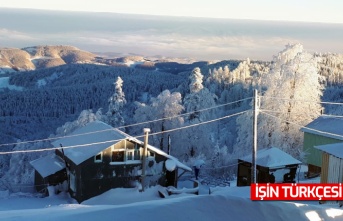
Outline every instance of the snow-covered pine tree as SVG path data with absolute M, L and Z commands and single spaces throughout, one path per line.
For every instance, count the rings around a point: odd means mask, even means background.
M 265 75 L 262 80 L 262 88 L 267 88 L 261 99 L 261 107 L 262 111 L 259 115 L 258 126 L 258 148 L 265 148 L 273 146 L 278 147 L 296 157 L 300 157 L 303 137 L 300 131 L 300 126 L 304 126 L 319 116 L 322 108 L 320 104 L 320 100 L 322 93 L 322 87 L 320 83 L 320 76 L 318 73 L 316 58 L 303 50 L 303 46 L 298 43 L 293 45 L 289 45 L 274 58 L 274 62 L 268 74 Z M 237 142 L 234 149 L 236 154 L 245 154 L 251 149 L 252 141 L 252 114 L 246 114 L 237 117 L 238 131 L 238 135 Z
M 83 110 L 80 114 L 78 118 L 74 121 L 70 122 L 67 122 L 62 126 L 56 129 L 56 136 L 64 136 L 71 133 L 75 130 L 79 128 L 84 126 L 89 123 L 100 119 L 98 114 L 94 114 L 92 110 Z
M 217 96 L 211 93 L 208 89 L 204 87 L 202 83 L 203 81 L 203 76 L 201 72 L 200 68 L 196 67 L 197 68 L 194 68 L 189 78 L 190 79 L 189 90 L 190 88 L 190 93 L 185 96 L 184 100 L 184 104 L 186 112 L 194 112 L 188 116 L 188 121 L 192 122 L 193 121 L 195 122 L 200 121 L 200 122 L 210 118 L 214 111 L 210 111 L 198 112 L 198 110 L 206 108 L 215 106 L 215 101 L 217 98 Z
M 276 116 L 272 117 L 262 113 L 260 117 L 259 127 L 264 129 L 260 132 L 259 141 L 260 146 L 277 146 L 296 157 L 301 157 L 303 135 L 300 131 L 300 127 L 309 123 L 320 115 L 322 108 L 320 104 L 322 92 L 322 87 L 320 84 L 320 75 L 318 74 L 317 61 L 313 55 L 306 52 L 300 44 L 287 45 L 285 50 L 281 52 L 274 58 L 274 62 L 268 75 L 263 81 L 264 85 L 267 89 L 261 101 L 261 108 L 267 113 Z
M 45 152 L 20 153 L 12 154 L 10 156 L 9 165 L 3 173 L 4 173 L 0 180 L 0 190 L 8 190 L 11 192 L 25 192 L 33 190 L 34 180 L 34 168 L 30 165 L 30 161 L 37 159 L 41 156 L 50 153 L 45 151 Z M 21 140 L 17 140 L 18 144 L 16 144 L 12 151 L 34 150 L 51 147 L 50 141 L 40 141 L 33 143 L 21 143 Z
M 194 68 L 189 78 L 190 80 L 189 88 L 191 92 L 185 96 L 184 103 L 185 108 L 186 112 L 191 114 L 186 116 L 186 124 L 196 124 L 210 119 L 214 119 L 216 115 L 214 110 L 199 111 L 199 110 L 215 106 L 216 105 L 215 100 L 218 98 L 213 94 L 205 87 L 202 84 L 203 80 L 203 76 L 201 73 L 200 68 L 196 67 L 198 68 Z M 184 132 L 180 135 L 184 140 L 183 144 L 186 151 L 186 157 L 195 157 L 201 154 L 210 157 L 212 146 L 211 135 L 216 127 L 216 123 L 212 123 L 205 125 L 196 127 L 192 127 L 184 130 Z
M 178 92 L 171 93 L 169 90 L 165 90 L 155 98 L 151 98 L 151 102 L 149 105 L 143 104 L 140 105 L 135 112 L 134 119 L 138 122 L 150 121 L 158 119 L 162 119 L 162 120 L 150 123 L 148 127 L 151 129 L 152 132 L 162 132 L 169 129 L 175 128 L 183 124 L 183 117 L 175 117 L 183 111 L 182 100 L 181 94 Z M 167 135 L 163 133 L 158 135 L 154 136 L 152 141 L 155 146 L 159 146 L 162 150 L 167 144 Z M 142 131 L 141 128 L 138 130 Z M 147 127 L 145 124 L 144 127 Z
M 223 67 L 225 68 L 219 67 L 218 69 L 214 68 L 213 71 L 209 70 L 209 76 L 206 81 L 206 86 L 210 91 L 210 92 L 215 94 L 219 97 L 224 89 L 228 84 L 231 74 L 230 76 L 230 71 L 228 66 L 227 65 Z
M 114 127 L 118 127 L 124 125 L 124 119 L 122 115 L 122 109 L 123 107 L 126 103 L 125 95 L 122 89 L 123 81 L 118 75 L 117 79 L 114 84 L 115 86 L 115 90 L 114 94 L 110 97 L 108 101 L 109 101 L 108 112 L 106 113 L 107 119 L 107 123 Z

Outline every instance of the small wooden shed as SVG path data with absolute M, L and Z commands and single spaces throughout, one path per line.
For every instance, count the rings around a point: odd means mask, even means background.
M 343 143 L 337 143 L 333 144 L 330 144 L 317 146 L 313 147 L 322 153 L 321 173 L 320 182 L 325 184 L 326 183 L 342 183 L 343 181 Z M 321 205 L 323 203 L 337 203 L 337 201 L 320 201 Z
M 292 182 L 295 177 L 296 171 L 301 162 L 285 152 L 275 147 L 268 148 L 262 149 L 257 151 L 256 165 L 257 171 L 257 183 L 266 183 L 273 182 L 272 173 L 278 170 L 285 169 L 290 176 L 288 180 L 284 180 L 284 182 Z M 251 182 L 252 154 L 238 159 L 237 186 L 250 186 Z
M 321 177 L 321 183 L 339 183 L 343 182 L 343 143 L 337 143 L 335 144 L 330 144 L 318 146 L 315 146 L 316 149 L 322 152 Z
M 54 154 L 50 154 L 48 155 L 40 158 L 30 162 L 30 163 L 35 169 L 35 180 L 34 182 L 36 186 L 37 191 L 42 193 L 47 194 L 47 187 L 50 186 L 55 186 L 67 180 L 67 175 L 65 167 L 65 162 L 59 157 Z

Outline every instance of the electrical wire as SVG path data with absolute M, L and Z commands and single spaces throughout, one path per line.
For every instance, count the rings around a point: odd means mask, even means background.
M 65 149 L 86 147 L 94 145 L 109 143 L 117 142 L 123 140 L 121 139 L 117 139 L 115 140 L 111 140 L 99 142 L 91 143 L 76 145 L 59 147 L 55 147 L 38 149 L 26 150 L 22 150 L 10 151 L 0 152 L 0 155 L 12 154 L 19 153 L 28 153 L 39 152 L 56 150 L 61 148 Z M 242 114 L 247 112 L 250 110 L 245 110 L 247 111 L 243 111 L 233 114 L 229 115 L 219 118 L 194 124 L 176 128 L 164 131 L 149 134 L 151 135 L 155 135 L 164 133 L 171 132 L 197 126 L 210 123 L 228 118 Z M 144 135 L 139 135 L 141 136 L 130 137 L 133 138 L 138 138 L 146 136 Z
M 211 120 L 202 122 L 195 124 L 189 125 L 182 127 L 177 128 L 163 131 L 159 132 L 153 133 L 150 135 L 164 134 L 162 133 L 172 132 L 178 130 L 184 129 L 197 126 L 205 124 L 210 123 L 221 120 L 235 116 L 245 113 L 251 110 L 246 110 L 244 111 L 230 115 L 219 118 L 218 118 Z M 138 137 L 143 137 L 144 135 L 140 136 Z
M 264 112 L 279 113 L 287 113 L 289 112 L 281 111 L 277 111 L 264 109 L 260 109 L 258 110 Z M 337 118 L 343 118 L 343 116 L 341 115 L 335 115 L 321 114 L 320 116 L 326 117 Z M 294 112 L 291 114 L 296 115 L 300 115 L 304 113 L 294 113 Z
M 263 95 L 264 96 L 260 96 L 258 97 L 265 98 L 273 99 L 282 100 L 290 101 L 303 102 L 315 103 L 322 104 L 326 104 L 339 105 L 343 105 L 343 103 L 335 102 L 327 102 L 323 101 L 319 102 L 307 100 L 297 99 L 282 98 L 280 97 L 267 96 Z
M 179 117 L 205 111 L 225 106 L 233 104 L 247 100 L 252 99 L 252 97 L 247 97 L 249 98 L 246 98 L 231 102 L 224 104 L 202 109 L 182 114 L 169 117 L 162 118 L 154 120 L 137 123 L 118 127 L 114 128 L 96 131 L 85 133 L 77 134 L 73 135 L 69 135 L 54 137 L 42 139 L 38 139 L 34 140 L 17 142 L 2 144 L 0 144 L 0 147 L 5 146 L 22 144 L 29 143 L 41 142 L 46 141 L 55 140 L 63 138 L 74 137 L 104 132 L 113 130 L 114 129 L 119 129 L 136 126 L 160 121 L 165 120 L 170 120 L 170 119 Z
M 118 127 L 109 129 L 90 132 L 86 133 L 71 135 L 69 135 L 54 137 L 42 139 L 38 139 L 34 140 L 17 142 L 2 144 L 0 144 L 0 147 L 5 146 L 21 144 L 30 143 L 41 142 L 45 141 L 61 139 L 61 138 L 74 137 L 104 132 L 109 131 L 115 129 L 119 129 L 136 126 L 140 125 L 145 124 L 166 120 L 192 114 L 196 112 L 201 112 L 221 107 L 233 104 L 247 100 L 252 99 L 252 97 L 247 97 L 249 98 L 246 98 L 231 102 L 224 104 L 211 107 L 198 110 L 199 111 L 194 111 L 182 114 L 169 117 L 162 118 L 149 121 L 141 122 L 133 124 Z M 265 98 L 284 100 L 292 101 L 305 102 L 313 102 L 313 101 L 302 100 L 292 99 L 288 99 L 276 97 L 266 96 L 260 96 L 258 97 Z M 343 103 L 327 102 L 314 102 L 315 103 L 330 104 L 339 105 L 343 105 Z M 263 111 L 268 111 L 273 112 L 270 110 L 265 110 Z
M 251 99 L 253 98 L 251 97 L 246 98 L 224 104 L 202 109 L 195 111 L 182 114 L 170 117 L 162 118 L 154 120 L 137 123 L 119 127 L 109 129 L 90 132 L 86 133 L 71 135 L 61 136 L 50 138 L 33 140 L 13 143 L 0 144 L 0 146 L 14 145 L 28 143 L 39 142 L 59 139 L 86 135 L 108 131 L 115 129 L 119 129 L 129 127 L 150 123 L 183 116 L 192 114 L 196 112 L 200 112 L 217 108 L 236 103 Z M 248 112 L 250 110 L 246 110 L 235 114 L 203 122 L 182 127 L 154 133 L 149 135 L 155 135 L 165 133 L 197 126 L 213 122 Z M 26 151 L 33 152 L 39 152 L 49 150 L 53 150 L 60 149 L 60 146 L 55 148 L 47 148 L 32 150 L 24 150 L 12 151 L 0 152 L 0 154 L 23 153 L 28 152 Z M 109 141 L 81 145 L 77 145 L 66 147 L 62 147 L 66 149 L 93 145 L 104 143 L 120 141 L 118 140 L 111 140 Z M 289 100 L 303 102 L 312 102 L 310 101 L 303 100 L 285 99 L 276 97 L 258 96 L 264 98 L 270 98 L 284 100 Z M 279 111 L 266 110 L 260 109 L 259 112 L 263 113 L 272 117 L 279 118 L 275 116 L 264 112 L 273 112 L 277 113 Z M 322 133 L 326 133 L 326 132 L 321 131 L 310 128 L 305 127 L 301 125 L 295 124 L 298 126 L 301 128 L 304 128 Z M 323 103 L 328 104 L 343 105 L 343 103 L 327 102 L 314 102 L 317 103 Z M 323 115 L 330 117 L 343 117 L 343 116 L 331 115 Z M 335 134 L 327 133 L 328 134 L 334 136 L 341 136 Z M 141 135 L 134 138 L 139 138 L 145 135 Z M 286 121 L 286 122 L 294 124 L 294 122 L 290 122 Z
M 67 149 L 80 147 L 84 147 L 101 144 L 117 142 L 117 141 L 121 141 L 123 139 L 119 139 L 115 140 L 111 140 L 99 142 L 91 143 L 76 145 L 68 146 L 58 147 L 44 148 L 40 149 L 24 150 L 20 150 L 10 151 L 0 152 L 0 155 L 12 154 L 19 153 L 30 153 L 37 152 L 50 151 L 60 149 Z
M 321 116 L 329 117 L 336 118 L 343 118 L 343 116 L 339 115 L 334 115 L 322 114 Z
M 211 167 L 213 168 L 205 167 L 204 167 L 200 169 L 209 170 L 223 169 L 226 168 L 236 166 L 245 162 L 238 162 L 240 163 L 236 163 L 224 166 L 218 167 Z
M 285 113 L 282 111 L 278 111 L 270 110 L 262 109 L 258 109 L 258 111 L 262 111 L 263 113 L 263 111 L 267 112 L 278 113 Z
M 318 133 L 327 135 L 332 136 L 337 138 L 338 136 L 341 139 L 343 139 L 343 135 L 342 135 L 331 133 L 328 132 L 315 129 L 304 126 L 298 124 L 281 118 L 264 112 L 263 111 L 259 112 L 262 113 L 270 117 L 272 117 L 280 120 L 284 122 L 298 126 L 300 128 L 302 128 L 313 131 Z

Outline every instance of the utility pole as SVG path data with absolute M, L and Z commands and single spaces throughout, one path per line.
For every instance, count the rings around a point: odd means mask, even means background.
M 148 134 L 150 131 L 150 129 L 148 128 L 144 128 L 143 130 L 145 135 L 144 138 L 144 144 L 142 161 L 142 174 L 141 178 L 142 192 L 144 192 L 146 171 L 146 158 L 147 152 L 148 138 Z
M 256 183 L 256 175 L 257 177 L 256 169 L 256 165 L 257 147 L 257 120 L 259 108 L 258 92 L 255 88 L 254 93 L 254 97 L 253 114 L 254 114 L 253 119 L 253 142 L 252 155 L 252 159 L 251 178 L 251 183 Z

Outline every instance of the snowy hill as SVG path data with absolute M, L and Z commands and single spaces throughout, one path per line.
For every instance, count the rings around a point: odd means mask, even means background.
M 206 65 L 210 63 L 205 61 L 201 63 L 191 59 L 187 59 L 159 57 L 148 57 L 128 55 L 129 56 L 120 56 L 114 53 L 112 54 L 101 53 L 97 54 L 79 49 L 75 47 L 62 45 L 56 46 L 52 45 L 46 46 L 33 46 L 20 49 L 16 48 L 0 48 L 0 74 L 8 74 L 20 71 L 24 71 L 48 68 L 69 64 L 90 64 L 123 67 L 129 67 L 133 68 L 135 67 L 148 70 L 166 70 L 170 72 L 178 73 L 182 70 L 187 70 L 191 67 Z
M 41 68 L 45 68 L 57 66 L 65 64 L 76 63 L 86 63 L 94 61 L 96 55 L 76 48 L 71 46 L 35 46 L 21 49 L 13 48 L 0 48 L 0 68 L 4 69 L 5 68 L 9 68 L 15 70 L 32 70 Z

